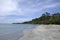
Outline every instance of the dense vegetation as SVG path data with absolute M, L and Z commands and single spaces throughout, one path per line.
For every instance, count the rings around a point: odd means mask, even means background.
M 43 14 L 42 15 L 42 16 L 38 18 L 32 19 L 32 21 L 28 21 L 23 23 L 24 24 L 60 24 L 60 13 L 57 13 L 51 14 L 47 12 Z

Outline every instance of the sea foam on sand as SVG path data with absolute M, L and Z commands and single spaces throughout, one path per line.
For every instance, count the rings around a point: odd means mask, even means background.
M 39 25 L 34 28 L 35 29 L 25 31 L 24 34 L 25 35 L 18 40 L 60 40 L 60 25 Z

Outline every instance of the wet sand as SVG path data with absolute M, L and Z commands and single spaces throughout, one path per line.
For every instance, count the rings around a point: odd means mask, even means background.
M 25 31 L 23 37 L 22 37 L 18 40 L 60 40 L 60 25 L 39 25 L 34 28 L 35 29 Z

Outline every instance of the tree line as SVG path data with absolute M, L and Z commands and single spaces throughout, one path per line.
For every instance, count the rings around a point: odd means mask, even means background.
M 46 11 L 43 15 L 42 13 L 42 16 L 38 18 L 32 19 L 32 21 L 23 22 L 23 24 L 60 24 L 60 13 L 55 13 L 51 14 L 47 12 Z

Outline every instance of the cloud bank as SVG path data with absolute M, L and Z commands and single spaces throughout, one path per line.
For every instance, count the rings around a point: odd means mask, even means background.
M 59 0 L 0 0 L 0 23 L 8 23 L 17 22 L 21 22 L 28 21 L 34 18 L 41 16 L 42 13 L 47 11 L 52 13 L 55 12 L 59 12 L 60 11 L 59 7 L 60 9 L 60 4 L 59 6 L 60 2 Z

